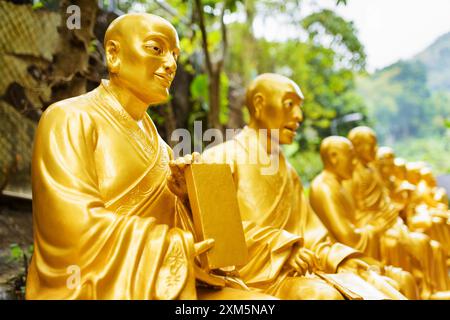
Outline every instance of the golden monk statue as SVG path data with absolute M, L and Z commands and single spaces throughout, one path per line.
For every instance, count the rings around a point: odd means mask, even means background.
M 419 194 L 423 197 L 423 200 L 429 207 L 448 212 L 449 209 L 448 204 L 448 196 L 444 188 L 438 187 L 436 179 L 432 171 L 429 167 L 423 167 L 420 172 L 421 176 L 420 182 L 418 184 L 418 190 Z
M 400 217 L 398 209 L 390 198 L 379 174 L 374 165 L 377 147 L 377 140 L 375 132 L 370 128 L 362 126 L 351 130 L 348 137 L 354 147 L 356 158 L 356 164 L 351 178 L 343 183 L 348 193 L 352 195 L 356 210 L 354 216 L 355 225 L 359 227 L 370 225 L 375 229 L 376 233 L 388 235 L 383 237 L 380 246 L 380 258 L 387 264 L 401 267 L 409 271 L 413 271 L 413 275 L 420 281 L 421 294 L 422 298 L 437 297 L 445 297 L 449 288 L 449 280 L 445 264 L 446 256 L 440 243 L 431 239 L 423 233 L 411 232 Z M 395 249 L 401 246 L 401 250 Z
M 288 163 L 281 150 L 281 145 L 292 143 L 302 117 L 301 105 L 304 99 L 299 87 L 291 80 L 278 74 L 262 74 L 252 81 L 246 91 L 246 103 L 250 116 L 250 123 L 231 140 L 206 150 L 202 156 L 204 161 L 228 163 L 232 169 L 250 258 L 248 263 L 238 270 L 248 287 L 286 299 L 342 299 L 341 293 L 313 273 L 320 271 L 332 274 L 339 272 L 362 273 L 370 267 L 367 263 L 359 259 L 362 255 L 357 250 L 331 240 L 326 229 L 311 209 L 303 191 L 303 186 L 293 167 Z
M 193 258 L 212 247 L 214 242 L 210 239 L 195 243 L 183 171 L 193 160 L 191 155 L 172 161 L 172 151 L 159 135 L 154 124 L 146 112 L 148 107 L 168 100 L 168 90 L 174 77 L 180 52 L 177 31 L 168 21 L 150 14 L 126 14 L 114 20 L 106 31 L 105 49 L 110 81 L 103 80 L 100 86 L 84 95 L 58 102 L 50 106 L 42 116 L 37 130 L 32 163 L 34 238 L 34 253 L 29 270 L 26 291 L 26 299 L 155 299 L 238 298 L 253 299 L 267 296 L 227 287 L 219 291 L 203 290 L 199 296 L 195 279 L 219 287 L 229 284 L 224 277 L 214 276 L 200 269 Z
M 355 163 L 354 149 L 350 141 L 344 137 L 333 136 L 323 139 L 320 148 L 320 153 L 324 168 L 322 172 L 312 181 L 310 192 L 311 205 L 334 239 L 351 246 L 377 259 L 386 261 L 382 255 L 391 252 L 398 254 L 401 249 L 396 239 L 382 229 L 378 229 L 370 223 L 360 225 L 357 218 L 358 214 L 352 196 L 343 186 L 344 181 L 351 179 Z M 403 276 L 409 285 L 405 286 L 405 295 L 412 299 L 417 299 L 417 287 L 409 273 L 404 272 Z M 385 269 L 388 274 L 395 272 L 395 268 L 386 265 Z M 383 241 L 388 248 L 380 246 Z
M 409 183 L 416 187 L 409 197 L 408 215 L 408 225 L 411 230 L 417 231 L 425 233 L 442 244 L 445 249 L 448 257 L 450 253 L 450 227 L 447 222 L 449 217 L 447 208 L 441 203 L 434 200 L 434 195 L 428 186 L 428 183 L 423 179 L 423 175 L 432 175 L 431 170 L 420 162 L 410 162 L 406 164 L 406 177 Z
M 415 163 L 403 164 L 405 174 L 402 180 L 398 179 L 395 175 L 395 155 L 393 149 L 389 147 L 380 147 L 377 151 L 377 155 L 375 163 L 378 171 L 387 189 L 391 199 L 399 211 L 400 215 L 411 230 L 425 233 L 442 244 L 446 250 L 447 254 L 449 253 L 449 244 L 450 236 L 447 222 L 448 218 L 447 211 L 434 200 L 427 183 L 423 178 L 424 174 L 429 179 L 432 174 L 430 169 L 421 163 Z M 407 177 L 411 181 L 406 181 Z

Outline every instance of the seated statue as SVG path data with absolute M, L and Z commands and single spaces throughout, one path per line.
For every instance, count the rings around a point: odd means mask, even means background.
M 369 268 L 369 264 L 361 259 L 362 254 L 353 248 L 332 241 L 326 229 L 312 210 L 304 194 L 303 186 L 296 172 L 286 159 L 280 145 L 292 143 L 300 122 L 303 120 L 301 105 L 304 99 L 299 87 L 291 80 L 283 76 L 274 74 L 262 74 L 252 81 L 246 91 L 246 103 L 250 116 L 250 123 L 232 139 L 208 149 L 202 155 L 203 161 L 229 164 L 233 172 L 246 239 L 249 250 L 249 262 L 238 270 L 248 287 L 285 299 L 342 299 L 341 293 L 314 274 L 318 271 L 327 273 L 348 272 L 357 274 Z M 263 228 L 255 229 L 255 225 Z
M 408 226 L 410 230 L 415 231 L 423 232 L 429 235 L 433 239 L 437 240 L 445 247 L 448 253 L 449 241 L 449 232 L 447 222 L 448 219 L 447 212 L 437 201 L 433 200 L 433 195 L 431 195 L 429 186 L 422 177 L 422 172 L 432 174 L 430 169 L 418 163 L 405 164 L 405 178 L 408 177 L 412 181 L 405 181 L 397 179 L 395 175 L 395 154 L 391 147 L 380 147 L 377 151 L 377 155 L 375 163 L 379 173 L 391 199 L 396 206 L 401 216 Z M 407 170 L 408 166 L 410 170 Z
M 442 203 L 435 200 L 431 190 L 428 186 L 428 184 L 423 178 L 423 174 L 426 176 L 432 175 L 431 170 L 423 164 L 419 162 L 410 162 L 406 164 L 406 175 L 407 181 L 415 187 L 409 198 L 408 213 L 407 212 L 408 221 L 408 225 L 411 230 L 417 231 L 425 233 L 434 239 L 440 242 L 445 249 L 448 257 L 450 255 L 450 225 L 448 224 L 449 212 Z
M 436 179 L 431 169 L 427 167 L 421 169 L 421 179 L 418 185 L 418 191 L 420 195 L 422 195 L 424 201 L 429 207 L 438 209 L 444 211 L 449 211 L 448 200 L 448 196 L 444 188 L 438 187 Z
M 50 106 L 41 117 L 36 135 L 32 164 L 34 251 L 27 280 L 26 299 L 194 299 L 198 298 L 247 299 L 267 298 L 269 296 L 231 287 L 224 277 L 214 276 L 199 268 L 193 258 L 215 245 L 211 238 L 197 243 L 192 226 L 189 203 L 181 170 L 195 160 L 191 155 L 173 161 L 172 151 L 159 135 L 153 122 L 146 112 L 148 106 L 162 103 L 169 98 L 168 90 L 175 74 L 180 49 L 176 29 L 167 21 L 151 14 L 126 14 L 114 20 L 105 33 L 105 51 L 110 80 L 103 80 L 99 87 L 83 95 L 58 102 Z M 196 289 L 196 280 L 224 289 L 220 290 Z
M 402 218 L 407 214 L 405 213 L 408 203 L 408 199 L 411 191 L 412 191 L 416 188 L 408 183 L 403 183 L 403 181 L 398 180 L 394 174 L 395 168 L 395 155 L 393 149 L 389 147 L 384 146 L 377 148 L 376 162 L 375 160 L 376 167 L 384 184 L 388 191 L 388 194 L 400 213 L 400 215 Z
M 400 217 L 398 209 L 390 198 L 374 163 L 376 157 L 377 141 L 376 134 L 372 129 L 363 126 L 352 129 L 348 136 L 355 150 L 355 167 L 352 178 L 343 182 L 348 194 L 352 195 L 356 210 L 354 215 L 355 226 L 360 227 L 371 225 L 378 233 L 388 235 L 388 238 L 380 243 L 380 257 L 387 264 L 401 267 L 408 271 L 412 271 L 414 276 L 418 279 L 421 290 L 421 297 L 426 298 L 447 295 L 449 287 L 449 280 L 445 264 L 446 255 L 440 243 L 430 239 L 427 235 L 417 232 L 411 232 Z M 397 251 L 400 246 L 401 252 Z

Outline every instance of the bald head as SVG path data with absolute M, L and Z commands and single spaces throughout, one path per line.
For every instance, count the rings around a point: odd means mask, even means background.
M 325 169 L 332 172 L 342 179 L 347 179 L 351 177 L 353 170 L 353 159 L 354 161 L 353 147 L 350 141 L 344 137 L 336 136 L 331 136 L 324 139 L 321 144 L 320 149 L 320 155 Z
M 304 98 L 302 91 L 296 83 L 290 79 L 284 76 L 278 74 L 270 73 L 265 73 L 256 77 L 248 86 L 246 92 L 246 105 L 248 109 L 251 116 L 255 115 L 254 114 L 255 106 L 255 98 L 258 94 L 267 95 L 273 95 L 281 90 L 283 90 L 286 85 L 292 88 L 293 91 L 303 102 Z
M 170 22 L 163 18 L 152 14 L 146 13 L 130 13 L 118 17 L 109 25 L 106 31 L 104 41 L 105 48 L 107 43 L 110 40 L 114 40 L 119 41 L 130 37 L 130 32 L 136 31 L 143 28 L 148 28 L 148 26 L 157 27 L 164 33 L 177 37 L 176 29 L 172 26 Z M 178 42 L 178 39 L 172 39 Z
M 350 131 L 348 135 L 349 140 L 351 141 L 354 146 L 358 144 L 366 142 L 368 140 L 372 139 L 376 139 L 376 134 L 373 129 L 370 128 L 366 126 L 358 126 Z
M 393 150 L 391 147 L 383 146 L 377 149 L 377 159 L 380 160 L 392 159 L 392 161 L 394 161 L 395 155 Z

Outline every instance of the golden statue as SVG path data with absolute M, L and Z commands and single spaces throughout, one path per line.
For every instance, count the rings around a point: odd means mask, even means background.
M 292 143 L 302 117 L 301 105 L 304 99 L 299 87 L 291 80 L 283 76 L 274 74 L 263 74 L 254 79 L 247 89 L 246 96 L 246 105 L 250 114 L 250 123 L 232 139 L 206 150 L 202 156 L 203 161 L 229 164 L 232 169 L 250 257 L 248 263 L 238 270 L 248 287 L 285 299 L 342 299 L 342 295 L 327 282 L 324 281 L 314 274 L 343 272 L 362 274 L 370 265 L 361 259 L 362 254 L 353 248 L 331 241 L 327 231 L 310 207 L 304 193 L 302 184 L 296 172 L 283 155 L 280 145 Z
M 427 235 L 417 232 L 411 232 L 400 217 L 398 209 L 390 198 L 374 163 L 376 157 L 377 141 L 375 132 L 367 127 L 358 127 L 351 130 L 349 134 L 349 139 L 354 147 L 356 158 L 355 168 L 352 175 L 352 179 L 347 180 L 343 183 L 348 193 L 352 195 L 356 210 L 354 217 L 355 225 L 359 227 L 370 225 L 374 228 L 375 232 L 387 236 L 381 238 L 379 257 L 384 263 L 400 267 L 413 273 L 420 282 L 421 294 L 422 298 L 437 297 L 445 297 L 449 288 L 449 280 L 445 264 L 446 256 L 440 243 L 430 239 Z
M 448 204 L 448 196 L 444 188 L 438 187 L 436 179 L 432 171 L 429 167 L 421 168 L 421 179 L 418 185 L 418 190 L 419 194 L 423 197 L 423 200 L 429 207 L 448 212 L 449 209 Z
M 215 243 L 210 239 L 195 243 L 188 199 L 182 173 L 185 167 L 199 158 L 195 155 L 172 160 L 172 151 L 161 138 L 146 111 L 148 107 L 166 101 L 169 95 L 168 90 L 174 77 L 180 52 L 177 31 L 168 21 L 150 14 L 126 14 L 113 21 L 105 34 L 105 49 L 110 81 L 104 80 L 98 88 L 83 95 L 52 104 L 42 115 L 36 135 L 32 164 L 34 239 L 34 253 L 29 270 L 26 291 L 26 299 L 192 299 L 201 298 L 246 299 L 267 298 L 267 296 L 227 287 L 215 291 L 196 288 L 196 279 L 216 287 L 231 286 L 226 277 L 214 276 L 200 269 L 193 258 L 211 248 Z
M 449 245 L 450 235 L 447 223 L 448 217 L 447 212 L 442 205 L 435 201 L 427 182 L 423 178 L 424 174 L 428 179 L 433 178 L 432 171 L 421 163 L 403 163 L 404 174 L 402 179 L 398 179 L 395 175 L 395 154 L 391 147 L 380 147 L 377 151 L 377 155 L 375 163 L 379 173 L 387 189 L 391 199 L 399 211 L 400 215 L 411 230 L 425 233 L 442 244 L 449 255 Z
M 368 223 L 360 224 L 357 218 L 358 214 L 352 196 L 342 185 L 345 180 L 351 179 L 355 163 L 355 159 L 353 147 L 349 140 L 343 137 L 331 136 L 323 140 L 320 147 L 320 153 L 324 168 L 322 172 L 313 180 L 310 190 L 310 201 L 312 207 L 335 240 L 353 247 L 376 259 L 386 262 L 382 255 L 381 243 L 384 241 L 389 248 L 384 248 L 384 254 L 388 254 L 388 250 L 399 256 L 399 243 L 388 234 Z M 408 298 L 417 299 L 417 287 L 410 273 L 403 272 L 404 293 Z M 391 266 L 385 266 L 386 273 L 391 275 L 400 272 Z

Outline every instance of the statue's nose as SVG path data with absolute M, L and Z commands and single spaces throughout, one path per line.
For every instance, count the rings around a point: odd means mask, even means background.
M 172 76 L 173 76 L 177 68 L 177 64 L 175 58 L 170 54 L 168 54 L 168 56 L 164 65 L 164 68 L 166 72 Z

